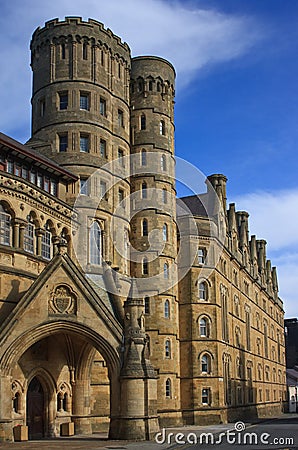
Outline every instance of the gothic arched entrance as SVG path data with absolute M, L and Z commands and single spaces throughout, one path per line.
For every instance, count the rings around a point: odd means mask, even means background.
M 44 437 L 45 411 L 45 394 L 42 385 L 37 377 L 34 377 L 29 384 L 27 392 L 26 409 L 26 416 L 28 429 L 29 439 L 39 439 Z

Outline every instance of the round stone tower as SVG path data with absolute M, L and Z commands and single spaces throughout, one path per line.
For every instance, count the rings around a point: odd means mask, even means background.
M 169 62 L 161 58 L 152 56 L 140 56 L 132 59 L 131 80 L 131 151 L 132 155 L 131 198 L 131 242 L 133 249 L 131 253 L 131 272 L 139 281 L 138 286 L 140 294 L 145 299 L 146 331 L 152 344 L 150 358 L 154 366 L 159 368 L 158 393 L 158 408 L 162 425 L 178 424 L 180 419 L 177 412 L 180 408 L 179 364 L 179 339 L 176 256 L 177 257 L 176 207 L 174 144 L 174 98 L 175 70 Z M 164 416 L 162 410 L 167 411 Z
M 79 194 L 86 199 L 84 203 L 87 234 L 82 237 L 79 233 L 80 248 L 86 248 L 88 236 L 92 224 L 88 217 L 96 216 L 105 235 L 110 232 L 112 217 L 118 204 L 130 193 L 129 180 L 126 174 L 130 167 L 124 167 L 125 156 L 130 154 L 129 96 L 130 50 L 127 44 L 123 42 L 100 22 L 90 19 L 86 22 L 79 17 L 67 17 L 62 21 L 55 19 L 47 22 L 43 28 L 39 28 L 34 32 L 31 43 L 31 65 L 33 73 L 32 114 L 32 137 L 28 144 L 79 176 L 79 181 L 66 193 L 66 201 L 71 204 L 77 201 Z M 111 235 L 109 240 L 106 236 L 103 245 L 103 258 L 124 271 L 128 272 L 127 265 L 112 245 L 114 237 Z M 92 265 L 92 257 L 84 250 L 81 256 L 85 268 Z M 117 209 L 125 220 L 122 231 L 128 230 L 128 209 Z M 99 206 L 87 211 L 90 204 L 89 198 L 102 199 Z M 111 163 L 118 158 L 118 164 Z M 89 177 L 97 171 L 97 175 Z

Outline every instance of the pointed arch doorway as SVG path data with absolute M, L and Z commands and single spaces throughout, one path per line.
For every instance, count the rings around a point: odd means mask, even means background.
M 34 377 L 29 384 L 27 392 L 26 414 L 27 420 L 29 439 L 40 439 L 44 437 L 45 413 L 45 403 L 44 405 L 45 394 L 42 385 L 37 377 Z

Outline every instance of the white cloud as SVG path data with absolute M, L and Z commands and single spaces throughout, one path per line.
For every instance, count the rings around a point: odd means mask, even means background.
M 298 245 L 298 235 L 297 231 L 298 215 L 298 188 L 291 190 L 283 190 L 269 193 L 262 191 L 248 194 L 235 199 L 236 203 L 237 209 L 242 210 L 246 210 L 250 215 L 249 221 L 251 234 L 256 234 L 258 238 L 267 240 L 271 251 L 288 248 L 292 246 Z
M 298 215 L 298 189 L 284 190 L 269 193 L 260 191 L 255 193 L 251 193 L 235 199 L 238 210 L 245 210 L 249 212 L 250 216 L 250 234 L 256 234 L 258 239 L 264 238 L 268 243 L 267 248 L 268 257 L 272 259 L 272 265 L 277 266 L 280 292 L 280 295 L 283 300 L 286 313 L 286 317 L 298 317 L 297 298 L 298 260 L 298 235 L 297 231 Z
M 8 133 L 23 129 L 28 122 L 29 112 L 28 103 L 30 95 L 31 79 L 29 67 L 29 43 L 32 32 L 38 26 L 43 26 L 45 21 L 55 17 L 63 18 L 67 15 L 80 15 L 86 20 L 89 16 L 101 21 L 130 45 L 133 55 L 150 54 L 161 56 L 171 61 L 177 69 L 179 84 L 190 82 L 203 67 L 237 58 L 247 52 L 261 37 L 260 27 L 251 18 L 224 14 L 212 9 L 200 9 L 200 7 L 186 7 L 182 1 L 170 2 L 162 0 L 108 0 L 88 0 L 84 2 L 77 0 L 67 0 L 44 2 L 33 0 L 25 1 L 17 0 L 13 2 L 2 2 L 0 24 L 1 41 L 0 54 L 1 61 L 6 61 L 0 73 L 0 100 L 2 105 L 6 105 L 6 109 L 0 112 L 0 119 L 4 132 Z

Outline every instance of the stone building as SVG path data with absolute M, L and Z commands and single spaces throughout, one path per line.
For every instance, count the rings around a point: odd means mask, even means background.
M 266 242 L 248 234 L 248 213 L 226 206 L 226 178 L 219 174 L 208 177 L 206 193 L 181 199 L 176 204 L 174 146 L 174 98 L 175 70 L 167 60 L 151 56 L 131 58 L 129 47 L 100 23 L 90 19 L 86 23 L 77 17 L 68 17 L 64 21 L 52 20 L 34 32 L 31 45 L 33 79 L 31 139 L 24 145 L 1 133 L 0 140 L 0 440 L 12 440 L 28 427 L 29 439 L 71 433 L 73 423 L 77 434 L 107 430 L 112 438 L 148 439 L 164 426 L 218 422 L 251 416 L 266 416 L 281 412 L 285 398 L 285 362 L 283 332 L 283 305 L 279 298 L 276 271 L 266 257 Z

